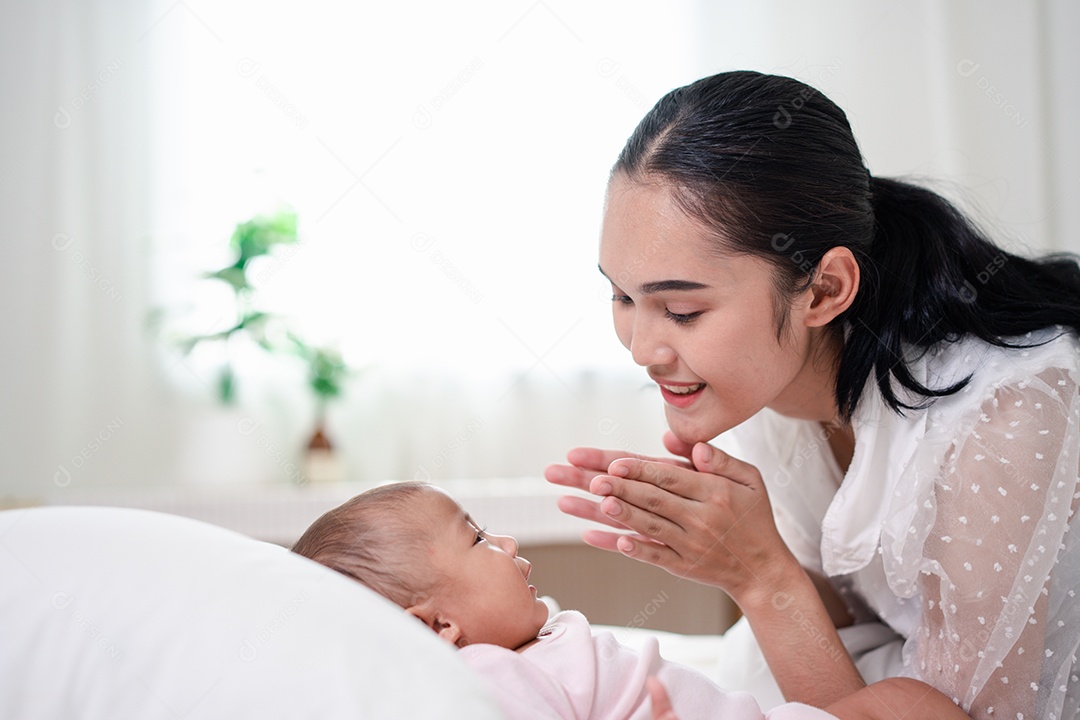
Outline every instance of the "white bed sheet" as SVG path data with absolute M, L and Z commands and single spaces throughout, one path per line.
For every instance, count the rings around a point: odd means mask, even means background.
M 442 718 L 450 707 L 454 716 L 494 720 L 502 716 L 477 679 L 445 643 L 395 605 L 349 579 L 286 550 L 205 523 L 164 514 L 131 509 L 66 507 L 0 511 L 0 717 L 24 720 L 103 720 L 122 717 L 143 720 L 234 720 L 276 718 L 323 720 Z
M 784 699 L 758 647 L 748 622 L 743 617 L 723 635 L 687 635 L 632 627 L 593 625 L 594 632 L 609 631 L 622 643 L 639 650 L 649 636 L 658 637 L 661 656 L 667 660 L 689 666 L 704 674 L 725 689 L 751 691 L 765 712 L 783 703 Z M 900 674 L 902 640 L 889 626 L 879 623 L 867 623 L 839 630 L 841 639 L 867 683 Z M 793 627 L 793 632 L 803 632 L 799 627 Z

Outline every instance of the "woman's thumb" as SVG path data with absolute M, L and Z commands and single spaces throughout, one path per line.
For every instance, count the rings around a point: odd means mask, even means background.
M 691 455 L 694 445 L 682 440 L 675 435 L 671 430 L 666 430 L 663 436 L 663 444 L 668 451 L 675 455 L 691 460 Z
M 693 446 L 692 453 L 692 460 L 696 468 L 700 472 L 715 472 L 716 468 L 713 465 L 722 464 L 723 453 L 718 451 L 707 443 L 699 442 Z
M 750 487 L 755 487 L 761 484 L 760 476 L 754 467 L 706 443 L 700 442 L 693 446 L 691 455 L 692 461 L 697 471 L 721 476 L 738 483 Z

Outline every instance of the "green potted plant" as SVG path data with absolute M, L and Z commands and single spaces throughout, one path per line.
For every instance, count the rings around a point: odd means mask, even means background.
M 181 351 L 188 355 L 198 346 L 209 343 L 220 343 L 226 348 L 225 359 L 217 374 L 216 393 L 223 404 L 234 404 L 236 395 L 236 372 L 228 348 L 235 342 L 249 341 L 270 354 L 297 358 L 306 365 L 307 383 L 315 398 L 314 430 L 307 444 L 302 481 L 337 481 L 345 479 L 341 464 L 326 431 L 326 415 L 328 404 L 342 395 L 344 381 L 350 371 L 339 352 L 333 348 L 312 345 L 291 329 L 283 316 L 257 308 L 258 293 L 250 281 L 249 266 L 255 258 L 270 255 L 276 246 L 293 245 L 298 242 L 297 215 L 291 208 L 268 215 L 260 215 L 237 225 L 230 239 L 234 260 L 228 266 L 205 274 L 204 278 L 224 283 L 231 288 L 235 316 L 232 324 L 222 331 L 184 337 L 179 340 Z
M 296 354 L 305 361 L 308 371 L 308 383 L 316 398 L 315 427 L 306 449 L 303 474 L 311 482 L 330 482 L 344 480 L 344 470 L 340 459 L 326 433 L 326 412 L 328 403 L 342 394 L 342 383 L 349 370 L 338 351 L 328 348 L 310 346 L 290 333 L 288 337 Z

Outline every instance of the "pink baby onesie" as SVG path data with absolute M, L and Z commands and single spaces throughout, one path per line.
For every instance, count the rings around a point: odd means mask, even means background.
M 520 653 L 490 644 L 473 644 L 460 649 L 459 656 L 477 672 L 509 720 L 554 720 L 651 720 L 652 716 L 644 680 L 651 675 L 657 676 L 666 688 L 679 720 L 835 720 L 834 716 L 816 708 L 796 703 L 783 704 L 765 715 L 749 692 L 726 692 L 703 675 L 687 667 L 665 661 L 659 655 L 657 639 L 650 637 L 640 653 L 620 644 L 609 631 L 593 634 L 586 618 L 576 611 L 563 611 L 554 616 L 540 632 L 538 641 Z

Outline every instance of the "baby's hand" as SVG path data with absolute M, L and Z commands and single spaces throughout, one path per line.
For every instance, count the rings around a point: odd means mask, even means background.
M 649 693 L 653 717 L 653 720 L 678 720 L 666 691 L 661 682 L 654 676 L 649 676 L 646 680 L 646 686 Z

